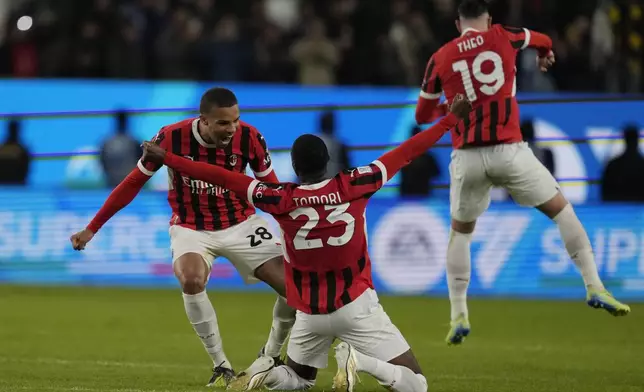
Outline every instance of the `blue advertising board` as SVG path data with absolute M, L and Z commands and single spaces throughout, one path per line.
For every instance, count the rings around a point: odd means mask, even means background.
M 610 140 L 605 138 L 619 136 L 624 123 L 641 121 L 644 101 L 625 102 L 583 102 L 524 104 L 521 108 L 523 118 L 535 118 L 537 137 L 547 141 L 543 145 L 553 149 L 556 165 L 556 177 L 563 181 L 565 196 L 577 203 L 598 200 L 598 187 L 586 184 L 585 179 L 599 179 L 605 162 L 620 152 L 623 146 L 620 140 Z M 183 82 L 150 82 L 3 80 L 0 85 L 4 95 L 12 98 L 0 101 L 0 114 L 22 114 L 97 111 L 107 111 L 121 108 L 143 110 L 178 108 L 196 108 L 202 93 L 212 85 Z M 243 119 L 256 126 L 265 136 L 271 148 L 289 147 L 295 138 L 303 133 L 317 132 L 318 110 L 278 111 L 244 113 L 244 109 L 266 107 L 297 106 L 301 109 L 311 105 L 369 105 L 414 103 L 418 94 L 418 88 L 324 87 L 311 87 L 268 85 L 229 85 L 239 97 Z M 108 116 L 81 117 L 71 115 L 60 117 L 25 117 L 23 139 L 34 154 L 71 153 L 96 151 L 104 140 L 111 135 L 115 126 L 114 120 Z M 414 123 L 414 107 L 370 110 L 341 110 L 337 112 L 339 137 L 351 146 L 382 145 L 397 143 L 407 138 Z M 103 180 L 98 161 L 83 156 L 70 159 L 35 160 L 28 183 L 35 187 L 100 186 Z M 149 114 L 132 116 L 130 127 L 135 136 L 141 140 L 150 138 L 164 125 L 180 120 L 187 115 L 158 111 Z M 438 183 L 448 183 L 449 148 L 432 149 L 442 170 Z M 293 177 L 288 154 L 275 154 L 274 160 L 280 179 L 289 180 Z M 355 165 L 366 163 L 378 157 L 383 149 L 353 151 L 351 158 Z M 520 94 L 519 99 L 550 99 L 583 97 L 588 95 L 552 94 Z M 165 172 L 161 172 L 152 179 L 152 188 L 163 189 L 167 184 Z M 571 140 L 604 138 L 590 143 L 575 143 Z M 383 192 L 377 197 L 391 197 L 392 193 Z M 0 121 L 0 132 L 4 132 L 4 121 Z M 447 135 L 441 142 L 450 142 Z M 447 196 L 444 191 L 437 196 Z
M 147 191 L 108 222 L 83 252 L 75 252 L 70 245 L 68 236 L 86 225 L 107 196 L 106 191 L 40 190 L 4 189 L 0 189 L 0 282 L 46 284 L 177 286 L 171 268 L 168 231 L 169 209 L 164 192 Z M 493 203 L 492 207 L 480 220 L 473 238 L 471 295 L 550 298 L 583 298 L 583 284 L 562 243 L 556 226 L 538 212 L 503 203 Z M 409 202 L 373 199 L 367 210 L 369 245 L 376 288 L 382 292 L 439 295 L 447 294 L 445 278 L 445 258 L 449 229 L 449 207 L 443 202 Z M 616 296 L 644 301 L 644 206 L 620 205 L 583 205 L 575 207 L 593 245 L 601 276 Z M 264 284 L 246 286 L 232 266 L 223 258 L 214 265 L 209 286 L 214 289 L 267 290 Z

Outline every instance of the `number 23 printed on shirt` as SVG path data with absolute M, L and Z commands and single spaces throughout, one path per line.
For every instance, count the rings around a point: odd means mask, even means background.
M 296 250 L 323 248 L 324 244 L 321 238 L 307 239 L 308 234 L 314 229 L 319 222 L 320 217 L 317 211 L 311 207 L 301 207 L 291 212 L 290 215 L 294 220 L 303 215 L 307 216 L 308 220 L 298 231 L 293 242 Z M 344 234 L 338 237 L 329 237 L 325 243 L 331 246 L 342 246 L 349 242 L 353 236 L 355 227 L 355 220 L 353 216 L 346 212 L 349 207 L 350 203 L 346 203 L 338 205 L 330 205 L 324 206 L 325 210 L 333 210 L 326 219 L 332 224 L 341 221 L 346 223 L 346 228 Z

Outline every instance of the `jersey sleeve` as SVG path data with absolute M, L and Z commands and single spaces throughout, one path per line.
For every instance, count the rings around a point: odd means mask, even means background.
M 267 147 L 266 141 L 262 134 L 256 131 L 251 135 L 252 157 L 250 161 L 250 166 L 258 180 L 277 183 L 278 181 L 277 177 L 273 171 L 271 157 Z
M 443 91 L 442 83 L 438 71 L 438 53 L 432 56 L 428 62 L 423 79 L 415 113 L 417 123 L 422 124 L 432 122 L 438 117 L 445 114 L 444 107 L 438 104 Z
M 524 28 L 520 28 L 508 26 L 498 26 L 502 34 L 510 40 L 513 48 L 517 51 L 523 50 L 527 48 L 533 48 L 537 50 L 540 56 L 546 56 L 552 49 L 552 41 L 550 37 L 544 34 Z
M 342 188 L 342 198 L 347 201 L 370 197 L 387 183 L 387 176 L 385 166 L 379 161 L 375 161 L 366 166 L 357 167 L 343 170 L 337 175 Z
M 265 212 L 277 215 L 287 213 L 291 207 L 293 198 L 290 195 L 286 184 L 266 182 L 261 182 L 257 180 L 253 180 L 248 188 L 247 198 L 253 206 Z

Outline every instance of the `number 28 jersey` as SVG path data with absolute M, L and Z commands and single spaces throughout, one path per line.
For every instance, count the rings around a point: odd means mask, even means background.
M 451 130 L 453 147 L 458 148 L 520 142 L 522 138 L 519 122 L 519 109 L 516 99 L 516 58 L 517 52 L 529 47 L 537 47 L 540 55 L 545 56 L 550 50 L 552 44 L 550 38 L 542 34 L 525 29 L 494 25 L 490 30 L 482 32 L 467 28 L 461 36 L 441 47 L 429 60 L 421 89 L 421 98 L 433 100 L 439 98 L 443 92 L 448 102 L 452 102 L 455 95 L 463 94 L 471 101 L 474 109 L 469 117 L 460 122 Z

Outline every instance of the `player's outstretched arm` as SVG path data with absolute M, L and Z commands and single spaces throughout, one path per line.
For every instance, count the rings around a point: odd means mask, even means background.
M 471 108 L 471 104 L 463 95 L 457 95 L 454 100 L 450 108 L 450 113 L 436 124 L 428 129 L 421 132 L 407 140 L 397 147 L 381 156 L 378 160 L 383 164 L 386 169 L 387 178 L 382 181 L 386 181 L 393 177 L 401 168 L 408 164 L 414 159 L 423 154 L 440 139 L 443 135 L 457 124 L 462 119 L 469 115 Z
M 552 40 L 548 35 L 524 28 L 520 28 L 505 26 L 500 26 L 502 33 L 506 35 L 516 50 L 523 50 L 527 48 L 532 48 L 537 50 L 538 54 L 538 65 L 541 71 L 546 72 L 555 62 L 555 56 L 553 51 Z
M 241 173 L 236 173 L 214 165 L 203 162 L 195 162 L 169 152 L 155 144 L 150 142 L 143 142 L 144 152 L 143 156 L 145 160 L 156 164 L 165 165 L 177 171 L 187 175 L 193 178 L 226 188 L 235 193 L 240 197 L 249 198 L 249 188 L 254 179 Z
M 106 201 L 86 228 L 77 233 L 73 234 L 70 239 L 75 250 L 83 250 L 87 244 L 106 222 L 110 219 L 119 211 L 131 202 L 154 174 L 162 165 L 156 165 L 147 161 L 142 157 L 138 162 L 136 167 L 126 177 L 111 193 Z M 162 128 L 153 140 L 156 144 L 165 146 L 166 142 L 164 128 Z
M 70 239 L 75 250 L 83 250 L 86 245 L 107 221 L 133 200 L 147 182 L 150 176 L 142 171 L 141 168 L 137 167 L 131 171 L 128 175 L 111 193 L 103 205 L 85 229 L 72 235 Z

